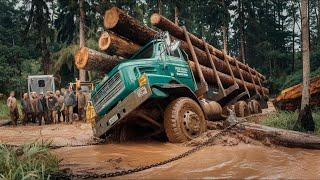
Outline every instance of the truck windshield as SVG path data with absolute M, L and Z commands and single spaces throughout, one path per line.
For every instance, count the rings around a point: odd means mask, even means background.
M 150 44 L 149 46 L 144 49 L 144 50 L 140 52 L 136 55 L 134 55 L 134 58 L 138 59 L 142 59 L 151 58 L 153 55 L 153 44 Z

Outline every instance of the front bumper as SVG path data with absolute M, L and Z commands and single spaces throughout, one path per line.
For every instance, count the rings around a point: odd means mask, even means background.
M 118 123 L 125 117 L 133 111 L 148 99 L 151 97 L 152 93 L 151 89 L 148 84 L 145 85 L 140 87 L 127 96 L 124 100 L 119 102 L 110 112 L 105 115 L 100 119 L 93 123 L 93 133 L 95 137 L 100 137 L 102 136 Z

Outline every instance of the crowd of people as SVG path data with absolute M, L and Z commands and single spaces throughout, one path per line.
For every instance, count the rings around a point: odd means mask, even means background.
M 39 125 L 46 124 L 58 123 L 62 122 L 71 123 L 74 121 L 74 108 L 77 107 L 78 117 L 80 121 L 85 121 L 85 110 L 87 102 L 87 98 L 84 93 L 80 90 L 75 94 L 71 86 L 66 89 L 67 90 L 61 89 L 54 92 L 50 91 L 37 93 L 38 92 L 24 93 L 21 102 L 21 108 L 23 115 L 21 119 L 24 126 L 28 123 L 38 123 Z M 7 100 L 7 105 L 9 109 L 11 119 L 14 125 L 17 125 L 18 120 L 20 116 L 18 110 L 17 101 L 15 97 L 15 92 L 11 92 L 9 97 Z

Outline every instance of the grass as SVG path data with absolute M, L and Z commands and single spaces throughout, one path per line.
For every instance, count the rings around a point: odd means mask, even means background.
M 0 100 L 0 121 L 2 120 L 6 120 L 10 119 L 10 114 L 9 109 L 6 104 L 6 100 Z M 19 112 L 19 119 L 21 119 L 23 115 L 22 112 L 21 107 L 21 103 L 19 99 L 17 102 L 17 104 Z
M 0 179 L 10 180 L 23 179 L 50 179 L 50 174 L 58 172 L 59 168 L 58 166 L 60 161 L 57 157 L 50 153 L 49 148 L 49 143 L 41 143 L 37 142 L 31 144 L 25 145 L 18 147 L 9 147 L 3 144 L 0 144 Z
M 275 114 L 268 115 L 267 118 L 262 121 L 261 124 L 273 127 L 284 129 L 293 130 L 295 124 L 298 118 L 298 112 L 281 111 Z M 314 111 L 312 115 L 315 122 L 315 134 L 320 135 L 320 110 L 316 110 L 318 111 Z
M 9 114 L 9 110 L 6 104 L 5 100 L 0 100 L 0 120 L 4 119 L 8 119 L 10 118 Z

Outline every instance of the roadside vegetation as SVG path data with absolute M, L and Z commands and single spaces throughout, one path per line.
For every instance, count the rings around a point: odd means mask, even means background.
M 38 143 L 34 143 L 17 147 L 10 147 L 0 143 L 0 179 L 14 180 L 19 179 L 50 179 L 50 174 L 54 173 L 58 171 L 59 159 L 55 156 L 49 151 L 49 143 L 40 143 L 36 142 Z
M 10 118 L 9 115 L 9 110 L 6 104 L 5 100 L 0 100 L 0 120 L 8 119 Z
M 294 128 L 294 126 L 298 118 L 298 112 L 283 111 L 279 111 L 278 113 L 268 115 L 267 118 L 262 121 L 261 124 L 273 127 L 284 129 L 293 130 Z M 320 109 L 316 109 L 312 114 L 314 119 L 315 125 L 315 134 L 319 135 L 320 137 Z

